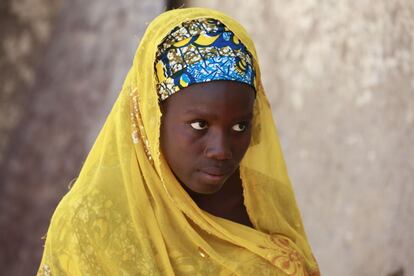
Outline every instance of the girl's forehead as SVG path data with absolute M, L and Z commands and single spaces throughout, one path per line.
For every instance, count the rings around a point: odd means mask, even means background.
M 184 115 L 193 114 L 200 114 L 211 115 L 223 113 L 230 113 L 239 116 L 248 116 L 252 110 L 255 97 L 255 91 L 251 86 L 241 83 L 233 81 L 216 81 L 205 83 L 192 85 L 173 95 L 165 101 L 161 103 L 161 106 L 167 108 L 173 112 Z

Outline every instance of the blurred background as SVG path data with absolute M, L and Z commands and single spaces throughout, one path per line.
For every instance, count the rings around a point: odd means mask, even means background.
M 399 276 L 414 275 L 414 6 L 413 0 L 318 0 L 207 1 L 91 0 L 1 0 L 0 8 L 0 275 L 34 275 L 41 257 L 43 240 L 53 210 L 79 172 L 85 158 L 117 95 L 147 24 L 162 11 L 176 7 L 202 6 L 221 10 L 236 18 L 244 25 L 255 41 L 262 69 L 264 85 L 271 102 L 290 174 L 309 238 L 323 275 Z

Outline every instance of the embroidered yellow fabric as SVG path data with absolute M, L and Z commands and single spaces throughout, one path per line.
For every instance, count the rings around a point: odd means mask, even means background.
M 311 252 L 287 173 L 268 101 L 260 80 L 260 72 L 256 53 L 253 43 L 242 26 L 230 17 L 213 10 L 196 8 L 174 10 L 161 14 L 149 26 L 136 52 L 132 66 L 126 78 L 119 96 L 84 164 L 76 183 L 59 204 L 52 218 L 47 235 L 44 252 L 38 274 L 43 275 L 319 275 L 317 264 Z M 161 114 L 158 104 L 154 64 L 157 48 L 162 40 L 173 28 L 186 21 L 202 17 L 214 18 L 224 23 L 242 42 L 253 55 L 256 77 L 257 96 L 255 105 L 252 142 L 240 166 L 246 208 L 254 229 L 207 213 L 199 209 L 177 181 L 159 151 L 160 119 Z

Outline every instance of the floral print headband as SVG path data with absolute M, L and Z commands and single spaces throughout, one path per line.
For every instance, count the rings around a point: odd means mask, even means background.
M 183 23 L 172 30 L 158 47 L 155 64 L 155 68 L 157 79 L 157 89 L 158 97 L 160 102 L 166 99 L 173 94 L 192 84 L 199 83 L 203 83 L 218 80 L 226 80 L 242 82 L 254 87 L 255 72 L 253 65 L 252 56 L 241 42 L 224 24 L 217 20 L 209 18 L 201 18 Z

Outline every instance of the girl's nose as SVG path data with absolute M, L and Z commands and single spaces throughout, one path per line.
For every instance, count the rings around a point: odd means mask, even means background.
M 219 160 L 227 160 L 232 158 L 231 144 L 231 140 L 229 136 L 223 131 L 215 131 L 217 132 L 212 132 L 209 136 L 207 141 L 204 153 L 207 158 L 209 158 Z

